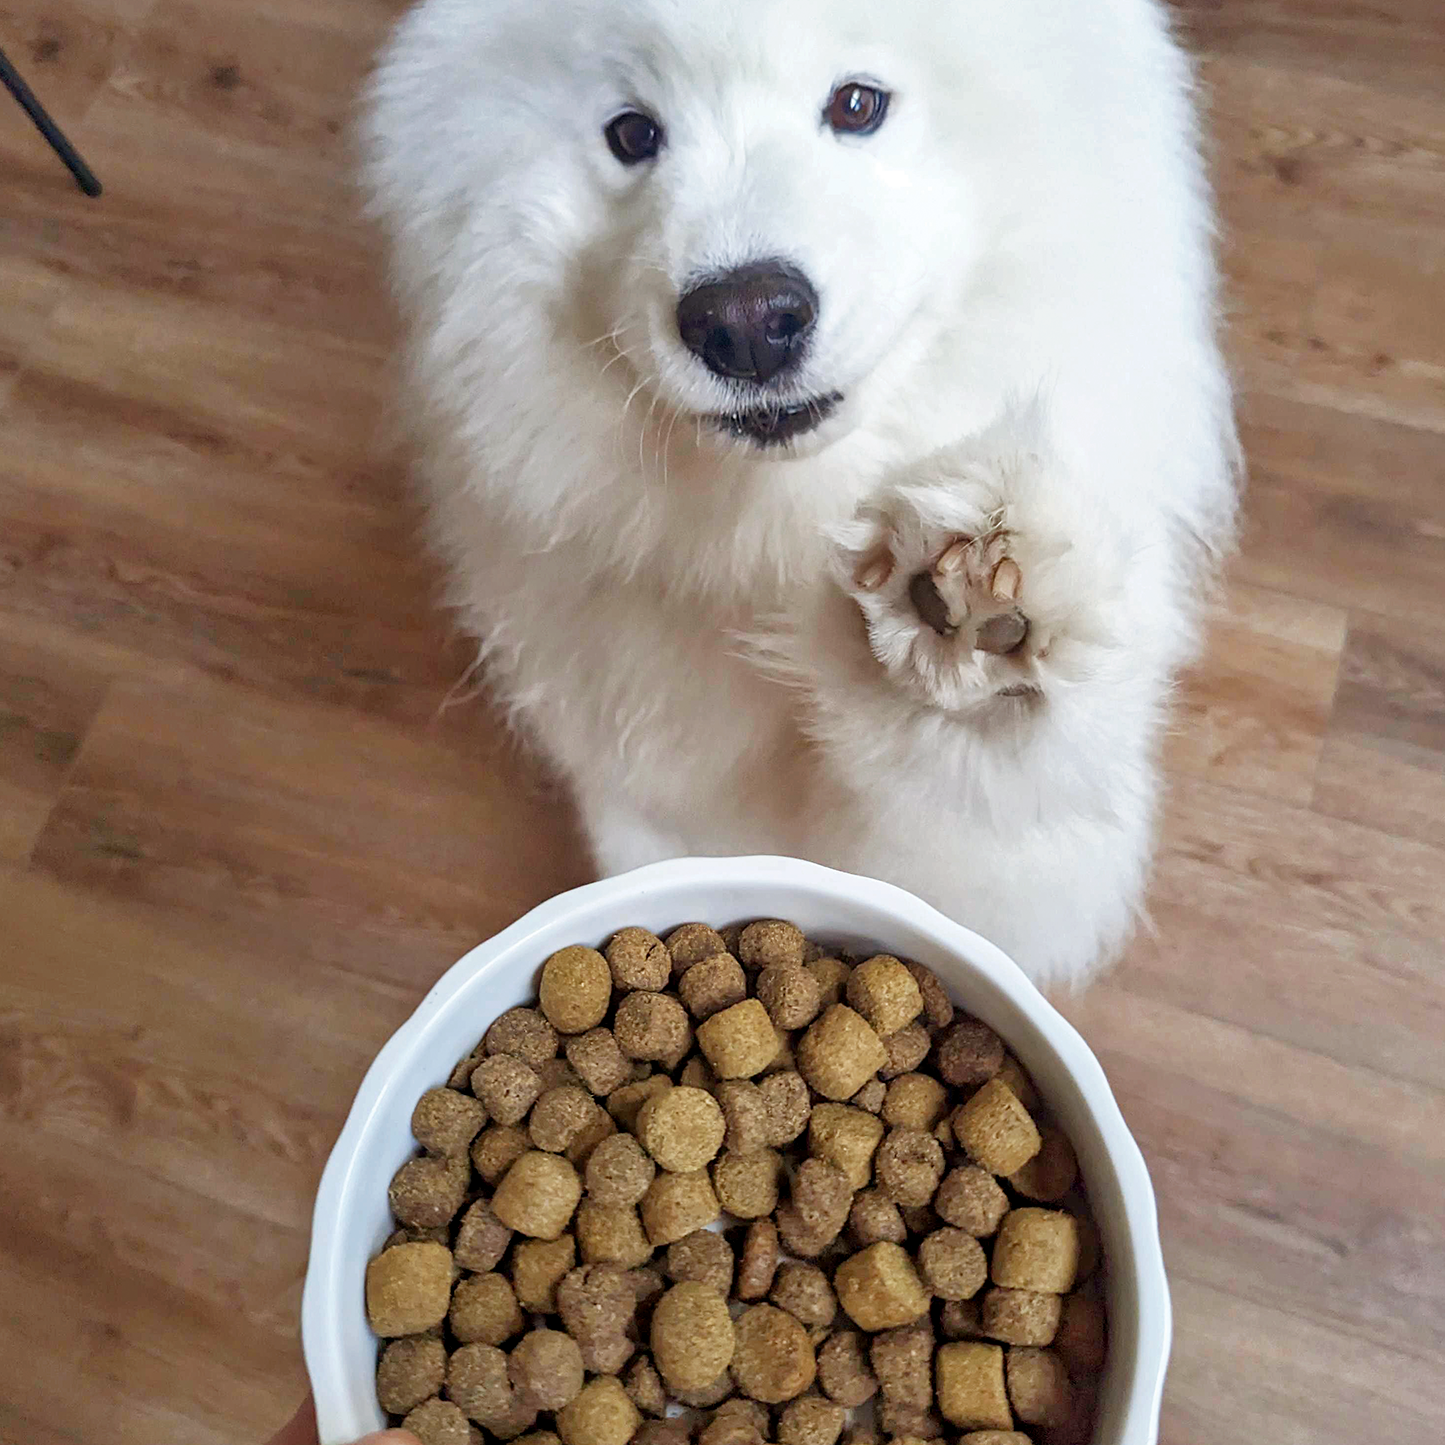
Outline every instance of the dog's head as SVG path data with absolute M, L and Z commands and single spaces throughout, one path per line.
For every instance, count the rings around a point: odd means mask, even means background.
M 951 8 L 913 0 L 581 0 L 429 0 L 406 23 L 378 77 L 370 118 L 373 176 L 397 236 L 400 268 L 440 324 L 485 341 L 497 375 L 557 394 L 558 382 L 596 396 L 615 414 L 620 400 L 680 420 L 701 444 L 786 455 L 818 450 L 884 411 L 881 400 L 925 384 L 929 345 L 951 319 L 983 253 L 1006 151 L 992 134 L 1003 122 L 985 65 L 973 74 L 957 41 L 965 23 Z

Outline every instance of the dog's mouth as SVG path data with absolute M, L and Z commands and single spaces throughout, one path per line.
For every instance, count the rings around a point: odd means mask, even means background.
M 715 425 L 726 434 L 765 448 L 782 445 L 812 432 L 831 416 L 843 400 L 841 394 L 834 393 L 783 406 L 771 406 L 717 415 L 712 418 Z

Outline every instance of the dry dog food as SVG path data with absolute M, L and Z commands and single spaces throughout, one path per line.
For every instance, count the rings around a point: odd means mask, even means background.
M 411 1116 L 418 1152 L 389 1182 L 389 1202 L 398 1227 L 366 1269 L 365 1309 L 379 1339 L 376 1398 L 389 1419 L 433 1445 L 880 1445 L 1087 1445 L 1108 1343 L 1098 1244 L 1071 1143 L 1046 1112 L 1028 1075 L 987 1025 L 959 1012 L 928 968 L 888 955 L 835 957 L 780 919 L 721 929 L 690 922 L 661 937 L 637 927 L 543 960 L 537 1006 L 507 1010 Z

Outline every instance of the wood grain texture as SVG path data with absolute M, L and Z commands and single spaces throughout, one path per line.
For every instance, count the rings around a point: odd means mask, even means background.
M 369 57 L 402 0 L 0 0 L 0 39 L 108 184 L 102 204 L 84 201 L 17 111 L 0 101 L 0 1182 L 0 1440 L 6 1445 L 252 1445 L 288 1416 L 303 1386 L 295 1332 L 310 1202 L 328 1148 L 369 1059 L 442 970 L 470 945 L 588 872 L 568 809 L 466 679 L 467 649 L 450 636 L 386 424 L 395 338 L 373 238 L 357 220 L 344 128 Z M 1063 1005 L 1099 1053 L 1155 1174 L 1179 1324 L 1162 1440 L 1435 1444 L 1445 1433 L 1445 409 L 1445 13 L 1435 0 L 1191 0 L 1175 13 L 1202 60 L 1223 209 L 1231 344 L 1252 477 L 1241 553 L 1212 622 L 1208 653 L 1184 684 L 1166 755 L 1172 788 L 1148 934 L 1112 976 Z

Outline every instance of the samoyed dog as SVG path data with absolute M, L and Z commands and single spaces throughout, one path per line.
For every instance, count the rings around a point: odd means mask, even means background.
M 409 332 L 407 415 L 415 431 L 433 541 L 448 565 L 453 604 L 514 719 L 573 788 L 598 866 L 609 873 L 678 854 L 789 853 L 899 883 L 1000 944 L 1039 981 L 1076 980 L 1120 949 L 1140 916 L 1158 812 L 1158 753 L 1173 676 L 1195 646 L 1201 596 L 1233 530 L 1237 466 L 1229 386 L 1217 347 L 1210 202 L 1196 138 L 1190 71 L 1155 0 L 888 0 L 422 0 L 386 48 L 365 104 L 367 175 Z

